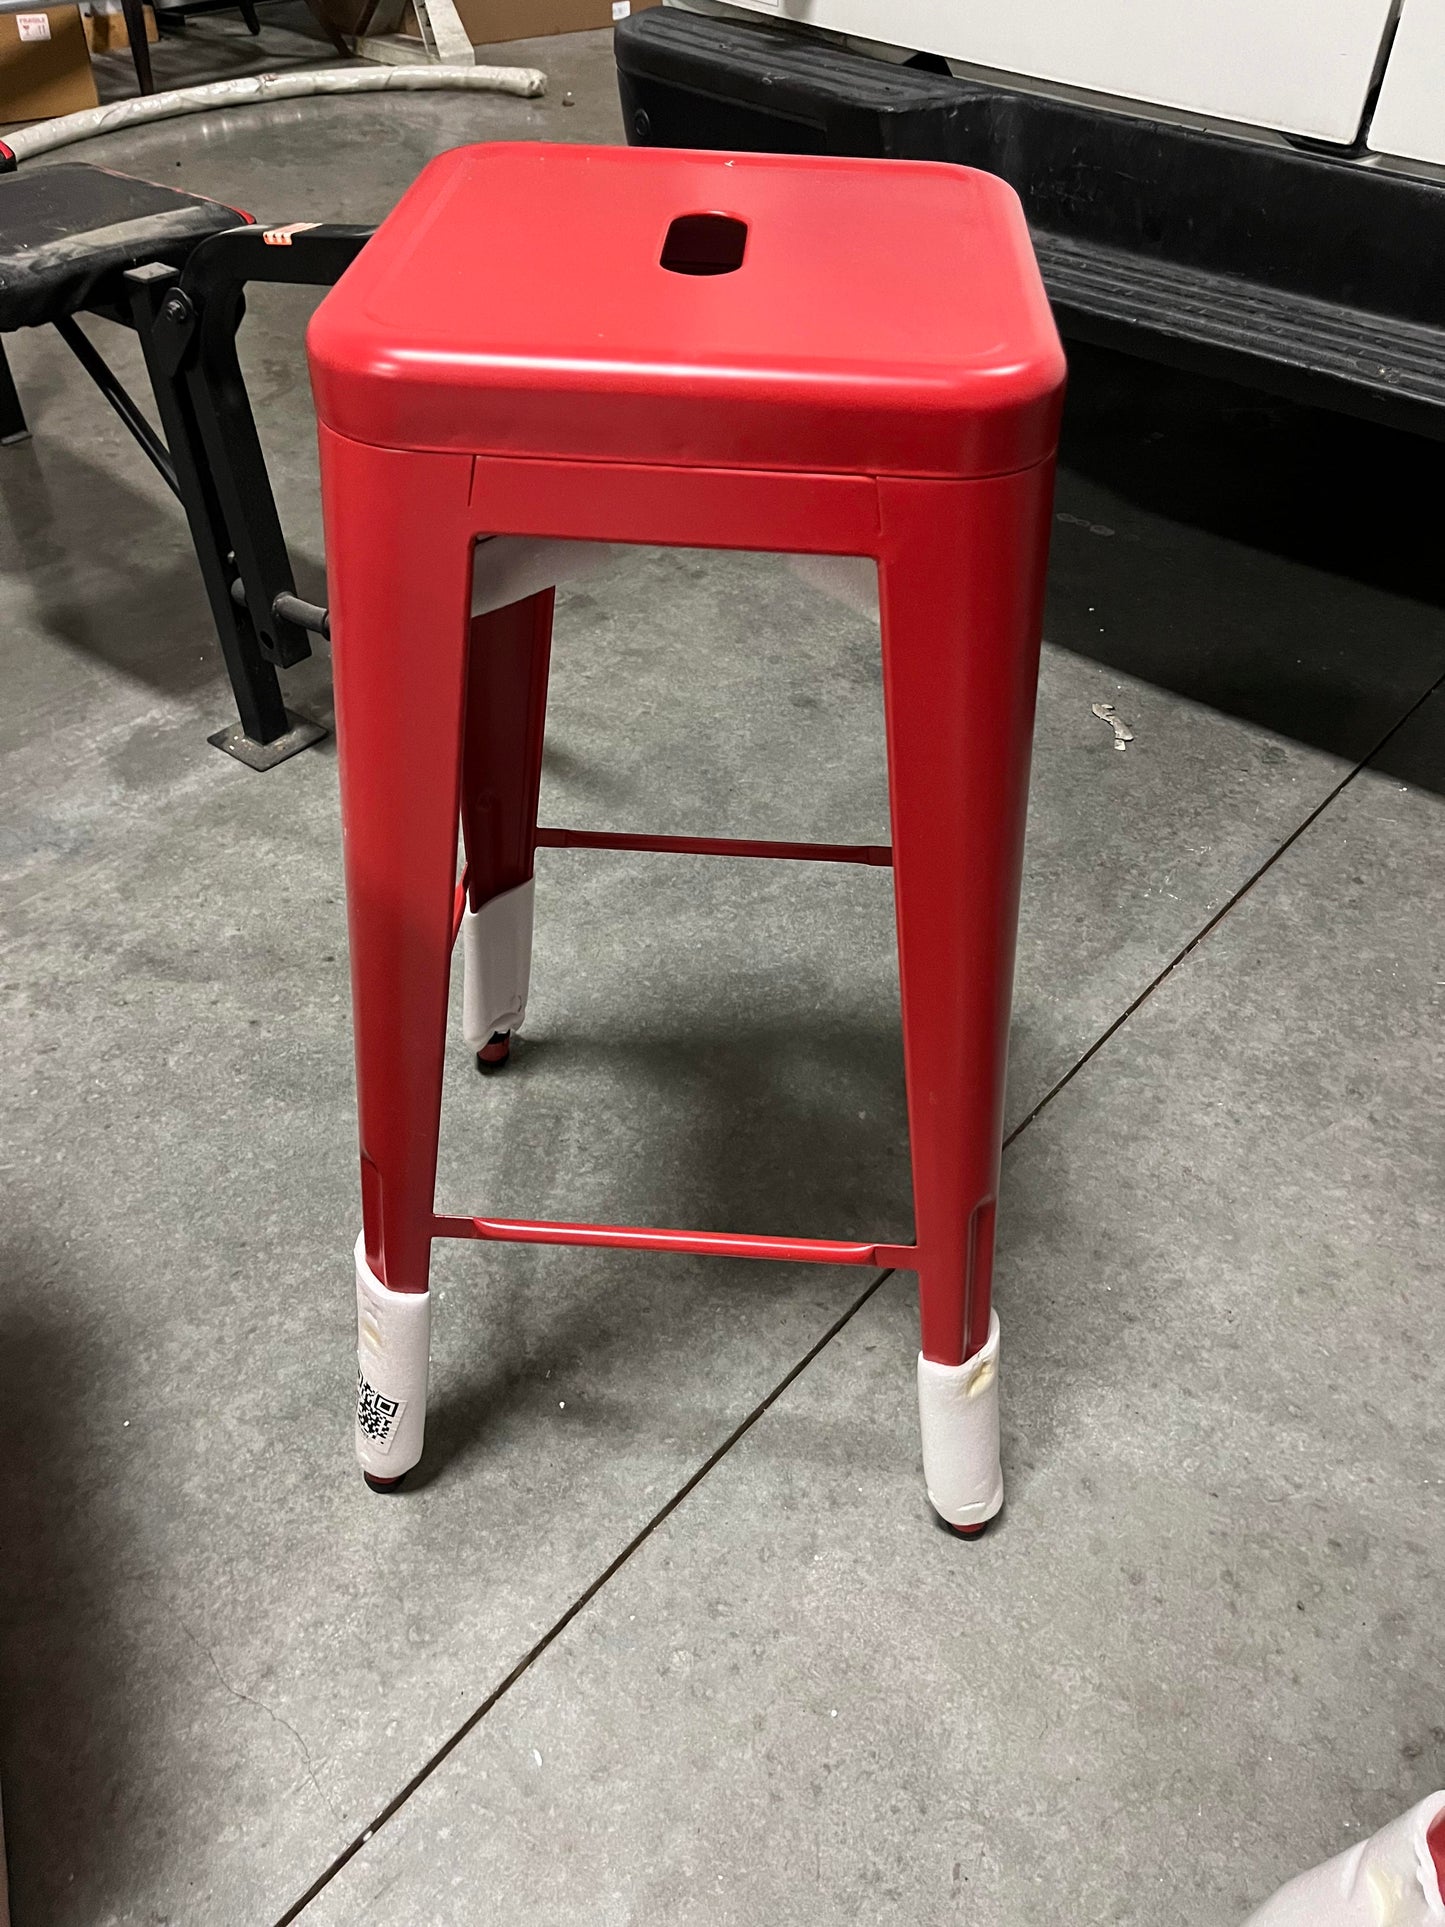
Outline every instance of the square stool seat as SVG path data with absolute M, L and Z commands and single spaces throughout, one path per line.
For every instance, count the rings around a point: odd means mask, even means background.
M 1025 469 L 1050 457 L 1056 438 L 1063 358 L 1016 195 L 996 177 L 936 163 L 810 160 L 809 194 L 799 197 L 795 162 L 780 156 L 496 143 L 457 150 L 432 163 L 316 315 L 308 338 L 318 410 L 325 425 L 350 439 L 393 448 L 648 464 L 976 479 Z

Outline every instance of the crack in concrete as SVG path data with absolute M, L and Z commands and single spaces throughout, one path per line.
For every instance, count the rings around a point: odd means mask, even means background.
M 306 1776 L 322 1802 L 335 1820 L 340 1821 L 344 1818 L 320 1785 L 308 1745 L 300 1731 L 272 1705 L 234 1685 L 223 1672 L 212 1650 L 182 1621 L 178 1620 L 182 1631 L 196 1648 L 209 1662 L 217 1678 L 227 1693 L 240 1702 L 256 1707 L 291 1734 L 299 1747 L 305 1764 Z

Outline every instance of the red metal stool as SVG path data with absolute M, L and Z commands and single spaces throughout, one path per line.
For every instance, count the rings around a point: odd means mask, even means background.
M 937 164 L 494 144 L 453 151 L 432 162 L 316 314 L 308 338 L 321 435 L 355 1020 L 364 1228 L 357 1255 L 360 1354 L 357 1453 L 371 1484 L 393 1484 L 422 1453 L 431 1242 L 444 1236 L 911 1268 L 921 1281 L 919 1388 L 928 1494 L 954 1528 L 975 1531 L 1001 1507 L 992 1270 L 1006 1050 L 1053 464 L 1065 366 L 1017 198 L 998 178 Z M 916 1225 L 914 1245 L 437 1216 L 434 1193 L 460 815 L 465 836 L 469 1042 L 514 1028 L 525 1000 L 534 847 L 561 843 L 893 862 Z M 553 598 L 544 591 L 472 619 L 473 545 L 491 535 L 872 557 L 878 564 L 893 842 L 891 851 L 707 839 L 585 836 L 535 826 Z

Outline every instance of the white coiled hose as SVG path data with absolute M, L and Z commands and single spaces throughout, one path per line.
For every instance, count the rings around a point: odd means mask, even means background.
M 416 65 L 323 69 L 282 74 L 255 75 L 122 100 L 35 125 L 6 136 L 2 145 L 14 156 L 14 164 L 94 136 L 165 119 L 224 108 L 323 95 L 340 95 L 394 91 L 483 91 L 536 99 L 546 93 L 547 77 L 540 69 L 475 66 Z

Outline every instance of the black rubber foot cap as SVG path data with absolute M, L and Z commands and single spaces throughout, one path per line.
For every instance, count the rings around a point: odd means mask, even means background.
M 363 1476 L 365 1483 L 372 1491 L 385 1494 L 396 1491 L 403 1483 L 406 1475 L 404 1473 L 394 1478 L 383 1478 L 364 1471 Z
M 496 1033 L 476 1054 L 477 1069 L 480 1073 L 488 1075 L 494 1074 L 504 1068 L 509 1060 L 511 1047 L 511 1033 Z
M 985 1534 L 993 1521 L 989 1520 L 973 1525 L 956 1525 L 935 1511 L 933 1515 L 938 1528 L 952 1536 L 967 1540 L 975 1540 Z

